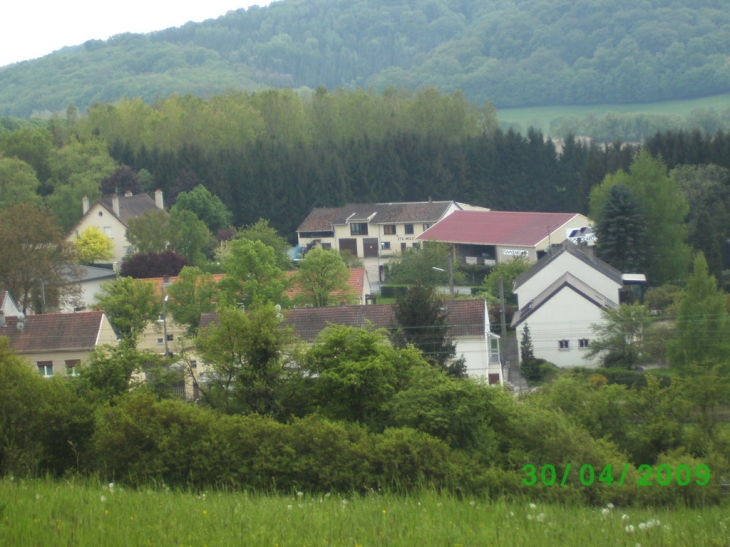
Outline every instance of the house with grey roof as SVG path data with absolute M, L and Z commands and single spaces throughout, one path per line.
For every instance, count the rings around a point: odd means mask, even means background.
M 358 257 L 390 257 L 407 249 L 421 247 L 417 237 L 433 225 L 456 211 L 468 209 L 481 209 L 465 204 L 452 201 L 429 201 L 420 202 L 383 203 L 363 204 L 348 204 L 342 207 L 330 208 L 315 208 L 306 218 L 297 229 L 299 247 L 306 249 L 314 245 L 335 249 L 339 251 L 348 250 Z
M 448 333 L 456 343 L 456 357 L 464 357 L 469 377 L 484 378 L 491 384 L 503 384 L 502 366 L 499 357 L 499 336 L 490 332 L 489 317 L 485 300 L 471 300 L 455 301 L 451 300 L 444 303 L 448 315 L 449 329 Z M 396 324 L 393 304 L 381 304 L 364 306 L 345 306 L 322 308 L 303 308 L 287 310 L 282 326 L 292 327 L 293 333 L 304 341 L 310 343 L 329 325 L 343 325 L 357 328 L 370 327 L 392 330 Z M 201 329 L 217 322 L 217 314 L 212 313 L 201 316 Z
M 601 309 L 617 307 L 627 283 L 645 280 L 641 274 L 624 274 L 593 255 L 592 248 L 565 241 L 561 245 L 551 248 L 548 253 L 515 280 L 513 290 L 518 300 L 518 310 L 513 317 L 511 326 L 517 329 L 519 337 L 525 325 L 529 326 L 535 355 L 561 367 L 598 365 L 597 359 L 585 359 L 593 333 L 592 325 L 604 323 Z
M 133 195 L 130 191 L 122 195 L 104 196 L 91 206 L 88 199 L 85 195 L 82 201 L 83 216 L 67 235 L 66 240 L 71 242 L 87 228 L 91 226 L 97 227 L 108 237 L 112 239 L 114 247 L 113 263 L 120 264 L 132 250 L 131 245 L 127 239 L 126 235 L 129 219 L 139 217 L 149 211 L 164 210 L 164 202 L 162 190 L 156 190 L 154 199 L 146 194 Z

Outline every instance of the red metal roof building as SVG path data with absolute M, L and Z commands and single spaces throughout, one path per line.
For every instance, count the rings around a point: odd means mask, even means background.
M 560 244 L 566 239 L 585 242 L 592 241 L 590 222 L 583 214 L 570 213 L 517 212 L 495 211 L 455 211 L 417 237 L 420 241 L 435 241 L 455 244 L 459 255 L 466 263 L 492 265 L 497 262 L 511 259 L 522 256 L 533 262 L 537 260 L 551 244 Z

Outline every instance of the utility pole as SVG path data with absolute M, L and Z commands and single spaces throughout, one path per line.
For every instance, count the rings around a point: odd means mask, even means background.
M 505 363 L 505 358 L 507 339 L 506 314 L 505 307 L 503 279 L 501 276 L 499 280 L 500 314 L 501 328 L 500 355 L 500 359 L 503 367 Z

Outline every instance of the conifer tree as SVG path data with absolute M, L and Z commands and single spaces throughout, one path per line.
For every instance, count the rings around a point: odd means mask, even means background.
M 646 223 L 641 208 L 627 187 L 619 184 L 610 189 L 600 216 L 596 224 L 597 250 L 598 256 L 622 272 L 643 272 L 646 262 Z
M 535 357 L 534 352 L 534 348 L 529 327 L 526 323 L 523 329 L 520 345 L 521 362 L 520 367 L 521 372 L 525 379 L 532 381 L 537 381 L 541 380 L 541 376 L 539 366 L 539 362 Z

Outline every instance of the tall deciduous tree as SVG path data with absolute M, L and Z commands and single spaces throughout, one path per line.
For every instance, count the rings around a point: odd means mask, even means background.
M 208 369 L 206 383 L 199 383 L 204 401 L 211 406 L 227 413 L 241 413 L 278 414 L 279 408 L 276 393 L 285 373 L 283 354 L 291 332 L 280 325 L 282 317 L 272 303 L 245 313 L 237 308 L 224 309 L 219 315 L 218 322 L 201 330 L 196 340 L 196 348 Z
M 437 296 L 432 288 L 416 285 L 408 289 L 406 293 L 398 297 L 394 309 L 396 324 L 391 339 L 396 347 L 406 347 L 409 343 L 422 351 L 427 361 L 454 376 L 466 376 L 465 357 L 456 358 L 456 346 L 449 334 L 448 312 L 444 310 L 444 302 Z
M 247 308 L 256 303 L 270 302 L 281 304 L 285 303 L 284 291 L 287 287 L 287 281 L 282 270 L 277 265 L 277 258 L 274 249 L 259 241 L 240 239 L 229 242 L 228 255 L 221 265 L 227 276 L 218 283 L 222 291 L 222 300 L 233 306 L 242 304 Z
M 589 342 L 589 352 L 584 357 L 588 358 L 599 355 L 603 366 L 621 366 L 631 369 L 646 359 L 645 346 L 648 330 L 651 324 L 651 319 L 648 308 L 635 302 L 634 304 L 621 304 L 617 309 L 604 307 L 601 311 L 603 322 L 591 325 L 595 338 Z
M 176 323 L 188 326 L 188 335 L 193 335 L 197 332 L 200 322 L 201 314 L 215 311 L 218 289 L 212 275 L 205 273 L 197 267 L 184 267 L 180 272 L 178 278 L 167 288 L 167 292 L 170 296 L 170 300 L 166 305 Z
M 687 275 L 690 258 L 690 250 L 686 242 L 687 231 L 685 221 L 688 210 L 688 204 L 676 185 L 667 175 L 666 167 L 662 161 L 651 157 L 647 151 L 642 151 L 634 160 L 628 172 L 620 171 L 606 177 L 602 183 L 591 191 L 590 202 L 591 217 L 600 223 L 610 189 L 619 184 L 626 186 L 640 205 L 645 217 L 647 229 L 647 276 L 652 284 L 659 285 L 670 281 L 684 279 Z
M 28 163 L 16 158 L 4 158 L 0 157 L 0 208 L 4 208 L 21 203 L 29 203 L 38 206 L 41 204 L 41 199 L 37 192 L 39 186 L 39 182 L 33 169 Z
M 335 250 L 327 250 L 317 247 L 308 252 L 304 259 L 300 262 L 299 271 L 294 278 L 294 282 L 301 291 L 306 302 L 316 307 L 326 307 L 331 303 L 332 293 L 339 292 L 342 298 L 347 299 L 349 291 L 348 280 L 350 276 L 350 272 L 341 256 Z
M 213 238 L 205 224 L 191 211 L 180 209 L 173 210 L 170 214 L 158 209 L 147 212 L 139 217 L 129 219 L 127 233 L 127 237 L 130 242 L 139 253 L 161 253 L 167 251 L 173 251 L 185 257 L 195 264 L 202 264 L 206 259 L 207 253 L 211 253 L 213 246 Z
M 120 271 L 121 277 L 144 278 L 148 278 L 170 276 L 177 276 L 183 268 L 192 264 L 187 258 L 183 257 L 172 251 L 166 251 L 161 253 L 139 253 L 125 259 L 122 264 Z
M 269 225 L 269 220 L 265 219 L 259 219 L 256 223 L 245 226 L 236 232 L 235 238 L 245 239 L 253 241 L 260 241 L 265 244 L 274 249 L 277 257 L 277 265 L 282 269 L 291 269 L 292 264 L 287 254 L 287 249 L 290 247 L 288 241 L 283 237 L 279 233 L 275 228 Z
M 727 359 L 730 354 L 730 324 L 728 320 L 727 297 L 722 291 L 718 290 L 715 278 L 709 273 L 707 263 L 702 253 L 698 253 L 694 261 L 693 271 L 688 280 L 680 301 L 678 314 L 675 326 L 676 333 L 669 347 L 669 355 L 671 366 L 684 367 L 693 364 L 705 366 L 722 364 L 727 367 Z
M 130 347 L 135 348 L 140 336 L 144 331 L 148 323 L 156 319 L 161 312 L 161 298 L 154 283 L 146 281 L 132 279 L 131 277 L 123 277 L 101 285 L 102 292 L 95 295 L 99 307 L 105 311 L 113 327 L 122 335 L 123 339 Z
M 188 192 L 181 192 L 177 197 L 177 199 L 171 211 L 180 210 L 185 210 L 193 212 L 200 220 L 204 222 L 210 231 L 214 233 L 231 225 L 232 214 L 219 197 L 212 194 L 202 185 L 198 185 L 192 190 Z
M 33 306 L 34 295 L 41 296 L 51 286 L 62 301 L 74 297 L 73 288 L 69 281 L 78 275 L 75 265 L 77 260 L 73 246 L 65 241 L 61 232 L 50 213 L 47 209 L 40 209 L 30 204 L 19 204 L 0 211 L 0 287 L 11 292 L 24 312 Z M 48 301 L 46 306 L 37 307 L 35 311 L 40 312 L 54 304 Z
M 630 190 L 625 186 L 618 184 L 609 189 L 603 209 L 595 227 L 597 239 L 597 252 L 598 256 L 622 272 L 645 272 L 646 262 L 647 241 L 646 224 L 640 206 L 633 197 Z
M 91 264 L 98 261 L 110 260 L 114 255 L 114 245 L 112 240 L 107 236 L 96 226 L 89 226 L 80 233 L 73 243 L 79 258 L 80 263 L 85 264 Z

